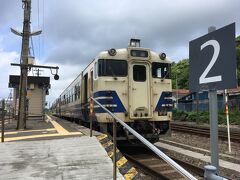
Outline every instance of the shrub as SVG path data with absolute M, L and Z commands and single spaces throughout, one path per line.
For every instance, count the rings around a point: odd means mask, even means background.
M 195 122 L 199 124 L 202 123 L 210 123 L 209 116 L 209 112 L 207 111 L 200 111 L 197 113 L 196 111 L 188 112 L 182 111 L 175 109 L 173 111 L 173 118 L 174 120 Z M 229 118 L 230 124 L 235 125 L 240 125 L 240 112 L 229 112 Z M 224 110 L 219 110 L 218 115 L 218 123 L 221 124 L 227 124 L 226 119 L 226 115 Z

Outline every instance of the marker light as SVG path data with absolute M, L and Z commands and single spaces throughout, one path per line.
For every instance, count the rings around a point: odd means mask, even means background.
M 165 60 L 166 58 L 166 54 L 164 53 L 160 53 L 159 56 L 161 60 Z
M 111 56 L 115 56 L 117 54 L 116 49 L 112 48 L 108 50 L 108 54 Z

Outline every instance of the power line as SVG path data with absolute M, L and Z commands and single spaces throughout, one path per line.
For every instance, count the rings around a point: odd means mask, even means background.
M 35 57 L 34 48 L 34 46 L 32 36 L 30 36 L 31 44 L 31 49 L 29 49 L 29 52 L 32 48 L 32 53 L 34 54 L 32 54 L 34 58 Z M 30 51 L 29 53 L 31 54 Z
M 39 0 L 37 2 L 37 9 L 38 17 L 37 15 L 38 23 L 37 21 L 38 25 L 38 30 L 40 27 L 40 4 Z M 41 38 L 39 35 L 38 40 L 38 51 L 39 59 L 41 59 L 41 45 L 40 40 L 41 42 Z
M 45 0 L 42 0 L 42 29 L 43 33 L 42 36 L 42 53 L 44 54 L 45 39 Z

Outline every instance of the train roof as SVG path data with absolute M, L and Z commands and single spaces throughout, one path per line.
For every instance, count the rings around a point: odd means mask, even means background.
M 111 56 L 109 55 L 108 50 L 103 51 L 98 54 L 95 59 L 110 59 L 110 56 L 111 58 L 112 59 L 128 59 L 129 55 L 129 51 L 130 49 L 133 50 L 146 50 L 150 52 L 150 53 L 149 57 L 150 56 L 153 62 L 158 61 L 158 62 L 167 63 L 171 63 L 171 62 L 170 58 L 166 57 L 164 60 L 160 59 L 159 54 L 155 52 L 150 50 L 151 49 L 140 47 L 127 47 L 129 48 L 124 48 L 116 49 L 116 54 L 115 56 Z

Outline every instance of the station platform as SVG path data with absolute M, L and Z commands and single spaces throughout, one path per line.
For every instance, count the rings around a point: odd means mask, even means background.
M 56 118 L 47 117 L 45 121 L 41 120 L 35 120 L 27 121 L 27 129 L 22 131 L 16 131 L 16 123 L 8 124 L 6 125 L 5 142 L 0 144 L 0 179 L 81 179 L 113 179 L 113 164 L 111 158 L 105 148 L 100 142 L 101 138 L 97 132 L 93 134 L 97 136 L 90 137 L 87 135 L 90 131 L 85 128 L 81 128 L 81 126 L 77 126 L 70 122 L 65 121 L 61 121 Z M 132 179 L 124 177 L 117 169 L 117 179 Z
M 98 141 L 96 137 L 81 136 L 81 137 L 66 138 L 62 139 L 33 141 L 26 141 L 2 143 L 0 145 L 0 169 L 1 179 L 87 179 L 112 179 L 113 169 L 113 165 L 105 150 Z M 118 171 L 117 178 L 120 179 L 124 179 L 122 175 Z

